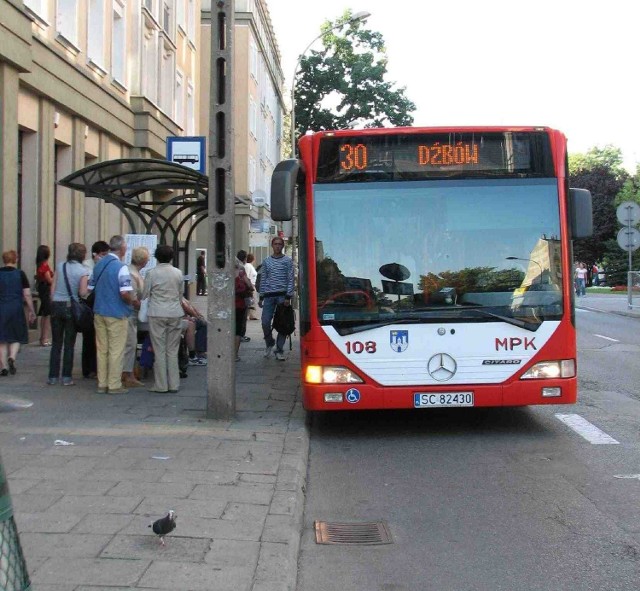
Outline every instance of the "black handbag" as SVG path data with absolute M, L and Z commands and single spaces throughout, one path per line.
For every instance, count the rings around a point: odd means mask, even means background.
M 71 291 L 70 286 L 66 272 L 66 263 L 63 264 L 63 272 L 68 293 L 70 298 L 71 310 L 75 327 L 78 332 L 85 332 L 91 330 L 94 319 L 92 310 L 84 300 L 80 299 L 76 300 L 73 296 Z

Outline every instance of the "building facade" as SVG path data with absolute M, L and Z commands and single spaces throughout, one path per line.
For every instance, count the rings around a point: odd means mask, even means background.
M 32 277 L 37 245 L 48 244 L 56 261 L 65 256 L 68 243 L 76 241 L 89 245 L 96 240 L 131 231 L 116 207 L 101 200 L 88 198 L 57 185 L 56 181 L 74 171 L 96 162 L 124 157 L 165 157 L 165 137 L 197 132 L 199 62 L 198 58 L 200 6 L 196 0 L 20 0 L 0 0 L 0 116 L 3 142 L 0 154 L 0 183 L 2 215 L 0 239 L 2 250 L 17 249 L 21 267 Z

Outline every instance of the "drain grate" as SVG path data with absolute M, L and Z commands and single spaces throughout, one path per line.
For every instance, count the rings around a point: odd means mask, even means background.
M 373 545 L 388 544 L 393 543 L 390 532 L 386 523 L 382 521 L 378 522 L 360 523 L 332 523 L 316 520 L 314 523 L 317 544 Z

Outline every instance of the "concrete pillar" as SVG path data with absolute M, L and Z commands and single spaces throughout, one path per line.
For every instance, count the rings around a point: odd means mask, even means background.
M 59 260 L 67 254 L 68 246 L 73 240 L 73 226 L 75 214 L 72 201 L 72 192 L 69 188 L 58 185 L 54 185 L 55 194 L 56 218 L 55 216 L 56 224 L 55 232 L 56 248 Z M 55 181 L 62 179 L 72 172 L 72 147 L 64 145 L 57 145 L 55 149 L 56 157 Z
M 26 272 L 28 279 L 35 275 L 35 260 L 38 245 L 45 243 L 41 242 L 40 221 L 39 192 L 39 176 L 36 172 L 39 168 L 39 140 L 37 131 L 22 132 L 22 228 L 21 233 L 22 237 L 21 254 L 22 252 L 21 269 Z
M 71 173 L 84 168 L 85 162 L 85 144 L 87 125 L 81 120 L 74 117 L 73 122 L 72 161 Z M 86 223 L 85 212 L 85 196 L 83 192 L 73 191 L 71 201 L 73 210 L 72 233 L 72 241 L 77 242 L 83 242 L 84 238 L 84 224 Z M 90 244 L 86 246 L 90 250 Z
M 18 201 L 17 196 L 18 164 L 17 160 L 18 156 L 18 98 L 19 84 L 18 71 L 4 62 L 0 62 L 0 137 L 2 141 L 0 147 L 0 200 L 1 204 L 0 239 L 1 252 L 12 249 L 18 250 Z
M 39 161 L 38 172 L 39 180 L 38 184 L 40 197 L 39 201 L 40 209 L 39 213 L 40 227 L 40 242 L 50 246 L 53 261 L 57 261 L 66 256 L 66 249 L 60 253 L 55 246 L 55 177 L 55 129 L 54 125 L 55 107 L 44 98 L 40 100 L 39 132 L 38 141 Z
M 208 297 L 208 324 L 207 417 L 224 420 L 232 418 L 235 413 L 235 325 L 234 286 L 235 274 L 234 229 L 235 206 L 233 166 L 234 142 L 232 91 L 233 69 L 232 65 L 234 25 L 234 1 L 218 1 L 215 9 L 212 4 L 211 21 L 211 72 L 209 118 L 209 240 L 207 262 L 207 270 L 209 278 Z

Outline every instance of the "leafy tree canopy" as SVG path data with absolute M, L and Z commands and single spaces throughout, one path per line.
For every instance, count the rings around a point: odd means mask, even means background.
M 394 82 L 384 81 L 387 70 L 387 55 L 382 35 L 365 27 L 361 21 L 349 22 L 352 17 L 352 11 L 348 10 L 334 22 L 327 21 L 322 25 L 324 49 L 311 51 L 309 55 L 302 58 L 296 79 L 295 94 L 296 133 L 300 135 L 309 129 L 315 130 L 348 128 L 355 121 L 363 122 L 365 127 L 400 126 L 412 124 L 415 104 L 406 97 L 404 87 L 396 88 Z
M 629 180 L 629 175 L 622 166 L 622 155 L 620 150 L 611 145 L 604 148 L 593 148 L 586 154 L 578 154 L 569 156 L 570 186 L 587 189 L 591 192 L 592 197 L 594 233 L 592 237 L 575 241 L 574 246 L 574 256 L 576 260 L 582 261 L 589 265 L 597 261 L 601 261 L 609 251 L 610 240 L 614 240 L 620 226 L 616 217 L 616 204 L 625 199 L 620 199 L 620 195 Z
M 637 170 L 635 176 L 626 180 L 621 190 L 616 197 L 614 204 L 616 207 L 624 202 L 631 201 L 640 204 L 640 170 Z
M 622 176 L 626 176 L 627 174 L 623 167 L 623 158 L 622 151 L 618 148 L 611 145 L 607 145 L 602 148 L 598 147 L 593 147 L 585 154 L 578 153 L 569 155 L 569 168 L 572 174 L 578 173 L 582 171 L 589 170 L 599 167 L 610 169 L 612 173 Z

